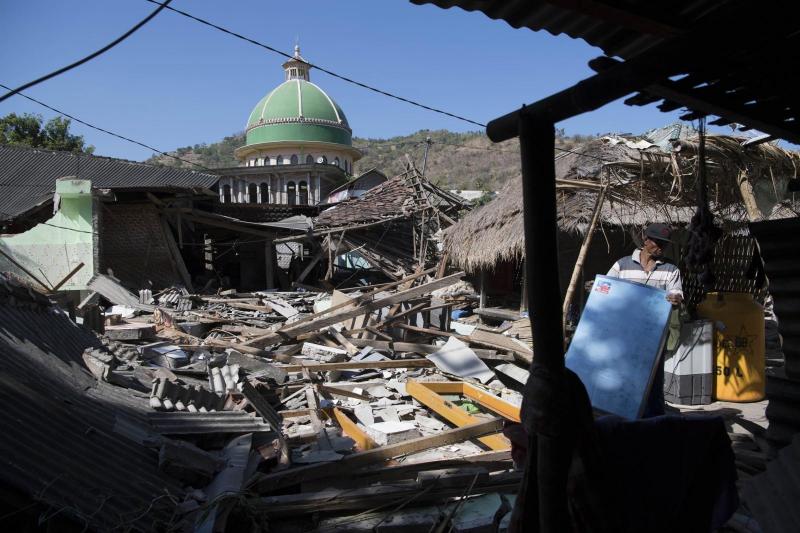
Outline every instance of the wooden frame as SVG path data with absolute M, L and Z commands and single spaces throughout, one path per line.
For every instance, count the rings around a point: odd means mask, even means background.
M 455 425 L 460 427 L 479 422 L 480 418 L 473 416 L 448 401 L 441 398 L 440 394 L 460 394 L 499 414 L 504 418 L 516 422 L 520 422 L 520 408 L 495 396 L 464 382 L 425 382 L 407 381 L 405 390 L 415 399 Z M 506 450 L 510 448 L 510 442 L 500 434 L 496 434 L 479 438 L 481 442 L 493 450 Z

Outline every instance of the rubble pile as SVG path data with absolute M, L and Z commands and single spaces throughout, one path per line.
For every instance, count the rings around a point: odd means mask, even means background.
M 523 389 L 532 352 L 528 344 L 508 336 L 509 322 L 498 328 L 451 319 L 468 313 L 476 298 L 461 273 L 437 277 L 434 268 L 384 285 L 322 292 L 240 292 L 230 290 L 211 295 L 192 294 L 181 288 L 132 294 L 107 275 L 92 281 L 97 295 L 82 302 L 84 317 L 95 302 L 100 303 L 102 348 L 90 347 L 82 357 L 95 378 L 147 396 L 146 419 L 151 432 L 169 440 L 159 449 L 159 470 L 181 480 L 195 504 L 182 504 L 183 519 L 218 530 L 241 526 L 272 531 L 410 531 L 414 530 L 501 531 L 513 504 L 513 493 L 522 475 L 512 467 L 509 441 L 501 434 L 505 421 L 518 422 Z

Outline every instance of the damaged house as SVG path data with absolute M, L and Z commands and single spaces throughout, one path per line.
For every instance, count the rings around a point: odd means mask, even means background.
M 12 272 L 36 284 L 39 289 L 84 291 L 93 274 L 111 272 L 130 287 L 165 286 L 189 282 L 188 272 L 175 240 L 173 230 L 152 199 L 159 197 L 185 203 L 214 196 L 213 188 L 219 177 L 209 174 L 83 154 L 4 146 L 0 146 L 0 175 L 5 183 L 0 209 L 5 234 L 0 237 L 0 270 Z

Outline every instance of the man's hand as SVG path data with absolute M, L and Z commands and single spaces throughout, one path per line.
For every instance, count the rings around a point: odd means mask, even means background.
M 671 304 L 675 305 L 679 305 L 681 304 L 683 300 L 683 296 L 681 294 L 677 293 L 667 293 L 666 298 Z

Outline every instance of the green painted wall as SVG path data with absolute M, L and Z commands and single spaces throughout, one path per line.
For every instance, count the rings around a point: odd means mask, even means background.
M 90 181 L 62 178 L 56 182 L 56 194 L 60 201 L 58 210 L 51 219 L 21 234 L 0 236 L 0 248 L 39 279 L 52 286 L 56 284 L 80 263 L 84 262 L 84 267 L 62 286 L 61 290 L 83 290 L 95 271 L 94 256 L 93 202 Z M 0 271 L 10 271 L 26 279 L 27 275 L 11 263 L 4 257 L 0 256 Z

